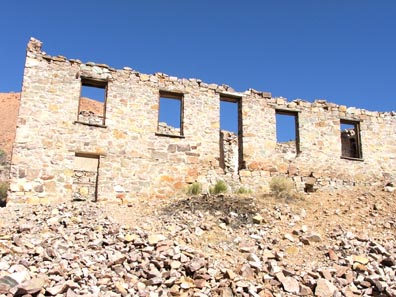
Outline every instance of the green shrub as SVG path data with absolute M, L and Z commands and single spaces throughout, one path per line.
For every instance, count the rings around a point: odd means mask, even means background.
M 281 198 L 287 198 L 293 195 L 292 194 L 292 193 L 295 188 L 294 182 L 290 179 L 286 177 L 282 176 L 276 176 L 271 179 L 270 184 L 270 190 L 274 193 L 276 197 Z
M 252 190 L 250 189 L 248 189 L 244 187 L 240 187 L 236 192 L 236 194 L 242 194 L 240 195 L 247 194 L 251 194 L 252 192 Z
M 6 204 L 7 195 L 8 187 L 8 183 L 4 182 L 0 182 L 0 206 L 5 206 Z
M 194 182 L 194 183 L 190 185 L 187 191 L 188 194 L 191 195 L 197 195 L 201 194 L 202 190 L 202 187 L 200 183 L 196 182 Z
M 227 190 L 227 185 L 224 181 L 220 180 L 218 180 L 214 186 L 209 189 L 209 192 L 212 194 L 216 194 L 225 193 Z
M 1 148 L 0 151 L 0 164 L 3 164 L 5 162 L 6 158 L 6 154 Z

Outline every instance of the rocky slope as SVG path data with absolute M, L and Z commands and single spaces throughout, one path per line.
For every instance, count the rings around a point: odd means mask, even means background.
M 208 196 L 171 198 L 167 200 L 146 200 L 127 205 L 107 205 L 82 202 L 56 205 L 10 205 L 0 210 L 0 294 L 6 296 L 295 296 L 396 296 L 396 244 L 395 239 L 396 221 L 393 214 L 396 204 L 395 193 L 363 189 L 335 193 L 315 193 L 300 200 L 279 200 L 269 196 Z

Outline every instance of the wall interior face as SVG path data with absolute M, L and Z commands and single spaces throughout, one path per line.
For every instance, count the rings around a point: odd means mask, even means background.
M 360 126 L 358 121 L 350 121 L 340 120 L 341 130 L 341 153 L 342 157 L 347 158 L 362 158 L 361 146 L 360 139 Z M 345 127 L 347 129 L 342 129 Z
M 227 85 L 207 84 L 198 79 L 182 79 L 160 73 L 151 75 L 139 73 L 127 67 L 118 71 L 104 64 L 87 63 L 58 56 L 49 56 L 41 51 L 42 42 L 32 38 L 28 44 L 17 131 L 12 155 L 10 201 L 19 202 L 29 201 L 36 202 L 75 199 L 77 192 L 88 195 L 88 199 L 129 201 L 139 197 L 153 197 L 164 198 L 181 193 L 191 183 L 200 182 L 205 190 L 221 178 L 236 189 L 241 185 L 256 191 L 267 191 L 271 176 L 284 175 L 293 179 L 300 191 L 307 187 L 322 188 L 379 184 L 396 179 L 396 113 L 375 112 L 339 105 L 320 100 L 311 103 L 300 99 L 289 102 L 284 98 L 272 98 L 270 93 L 250 89 L 244 92 L 236 92 Z M 99 82 L 106 85 L 105 124 L 95 124 L 95 113 L 87 123 L 79 123 L 81 79 Z M 159 96 L 162 92 L 182 94 L 182 133 L 159 133 Z M 289 110 L 298 115 L 299 154 L 286 153 L 277 145 L 275 116 L 277 110 Z M 220 98 L 230 96 L 240 98 L 241 136 L 238 140 L 230 134 L 220 134 Z M 342 158 L 343 137 L 339 127 L 341 119 L 359 122 L 360 146 L 364 158 Z M 86 155 L 97 156 L 99 165 L 94 172 L 75 165 L 90 163 L 75 159 Z M 238 146 L 242 142 L 243 166 L 235 165 L 239 158 L 232 145 Z M 227 148 L 226 155 L 221 156 L 221 145 Z M 80 188 L 86 182 L 88 190 Z M 92 194 L 93 180 L 96 193 Z M 221 139 L 228 142 L 220 144 Z
M 99 163 L 99 156 L 84 155 L 76 154 L 74 162 L 74 171 L 72 189 L 72 199 L 76 201 L 97 201 L 97 186 Z

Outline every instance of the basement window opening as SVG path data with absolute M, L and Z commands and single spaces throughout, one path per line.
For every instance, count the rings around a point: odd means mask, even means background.
M 99 177 L 100 157 L 99 155 L 93 154 L 75 153 L 74 166 L 74 170 L 72 190 L 72 197 L 73 201 L 98 201 L 98 181 Z
M 341 152 L 341 157 L 349 159 L 362 159 L 362 154 L 360 134 L 360 125 L 359 121 L 347 120 L 340 120 Z
M 294 111 L 276 110 L 276 130 L 277 148 L 283 153 L 291 153 L 296 154 L 300 153 L 300 144 L 299 133 L 298 126 L 299 128 L 298 117 L 298 112 Z
M 101 126 L 105 125 L 106 102 L 107 92 L 107 81 L 98 81 L 89 79 L 81 78 L 81 89 L 79 102 L 78 117 L 78 122 L 86 124 Z
M 220 167 L 224 170 L 226 174 L 228 173 L 236 177 L 240 169 L 244 169 L 243 154 L 243 147 L 242 143 L 243 139 L 242 128 L 242 102 L 240 97 L 231 97 L 221 96 L 220 99 Z
M 176 136 L 183 136 L 183 94 L 178 93 L 164 92 L 160 92 L 159 105 L 159 111 L 158 122 L 157 133 L 161 135 Z

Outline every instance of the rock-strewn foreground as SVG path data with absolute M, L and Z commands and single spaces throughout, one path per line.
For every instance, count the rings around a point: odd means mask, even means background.
M 316 193 L 297 201 L 280 201 L 270 197 L 197 197 L 147 201 L 126 205 L 110 205 L 81 202 L 52 205 L 10 205 L 0 210 L 0 296 L 295 296 L 396 296 L 396 243 L 395 194 L 381 191 L 358 190 L 353 192 Z

